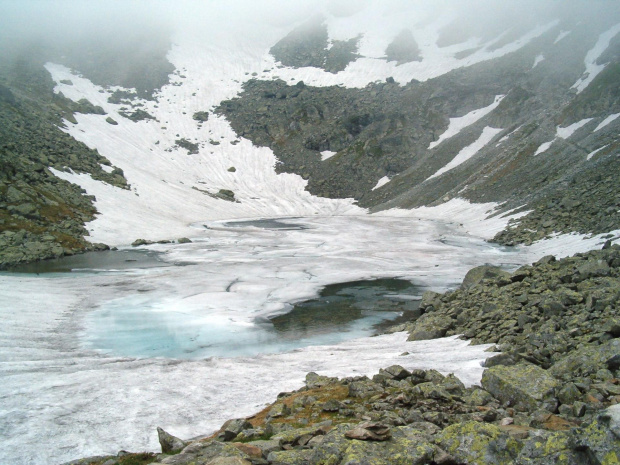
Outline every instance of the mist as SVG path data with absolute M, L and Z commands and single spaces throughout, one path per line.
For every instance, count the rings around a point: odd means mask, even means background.
M 186 1 L 108 0 L 83 1 L 79 0 L 37 0 L 21 1 L 1 0 L 0 58 L 2 67 L 18 56 L 36 56 L 39 61 L 58 61 L 90 77 L 99 84 L 143 87 L 133 75 L 149 72 L 147 61 L 164 61 L 178 34 L 195 31 L 198 36 L 203 28 L 236 29 L 240 35 L 246 33 L 247 26 L 263 24 L 279 28 L 285 34 L 301 22 L 314 15 L 355 20 L 355 15 L 363 9 L 372 9 L 378 25 L 383 18 L 396 12 L 411 19 L 410 28 L 420 27 L 441 17 L 448 18 L 438 40 L 439 46 L 448 46 L 473 38 L 488 40 L 500 35 L 508 40 L 542 23 L 558 19 L 564 22 L 595 21 L 604 22 L 618 16 L 620 9 L 618 2 L 603 0 L 593 2 L 544 0 L 510 1 L 479 0 L 464 2 L 457 0 L 423 1 L 391 0 L 387 1 L 369 0 L 360 1 L 348 0 L 302 0 L 293 2 L 281 0 Z M 158 87 L 165 83 L 165 76 L 158 76 L 145 87 Z M 122 71 L 122 63 L 131 63 L 134 71 Z M 164 72 L 170 73 L 173 68 L 165 67 Z

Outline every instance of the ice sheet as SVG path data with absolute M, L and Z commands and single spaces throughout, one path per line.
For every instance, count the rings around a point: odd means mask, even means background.
M 253 413 L 282 390 L 299 388 L 306 371 L 339 376 L 369 374 L 393 363 L 456 373 L 467 383 L 477 382 L 480 375 L 479 361 L 486 356 L 480 347 L 466 348 L 464 341 L 450 340 L 419 344 L 407 343 L 403 334 L 349 341 L 335 346 L 313 346 L 277 355 L 189 360 L 154 358 L 124 358 L 104 350 L 95 350 L 98 312 L 115 310 L 113 305 L 137 305 L 155 320 L 172 323 L 190 317 L 194 328 L 219 328 L 240 340 L 257 319 L 285 311 L 288 303 L 315 296 L 322 286 L 330 283 L 389 276 L 411 279 L 422 286 L 439 290 L 455 285 L 470 267 L 485 262 L 516 266 L 527 256 L 509 253 L 463 233 L 458 224 L 445 224 L 439 220 L 413 220 L 409 217 L 362 217 L 286 219 L 287 223 L 300 223 L 307 229 L 273 229 L 227 226 L 225 221 L 194 225 L 193 243 L 149 247 L 164 252 L 167 262 L 194 262 L 194 265 L 83 275 L 0 276 L 0 314 L 4 328 L 0 350 L 1 399 L 0 426 L 5 433 L 0 462 L 15 464 L 56 463 L 92 454 L 113 453 L 120 449 L 157 449 L 156 425 L 184 438 L 212 431 L 228 418 Z M 405 350 L 413 355 L 401 357 Z

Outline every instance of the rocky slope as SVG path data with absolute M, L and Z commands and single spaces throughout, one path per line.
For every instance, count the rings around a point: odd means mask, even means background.
M 413 81 L 401 86 L 391 79 L 359 89 L 339 87 L 311 87 L 300 81 L 291 85 L 281 81 L 248 81 L 238 98 L 223 102 L 217 111 L 226 116 L 237 133 L 273 150 L 279 159 L 278 171 L 296 173 L 308 180 L 308 190 L 316 195 L 334 198 L 352 197 L 372 211 L 437 204 L 458 196 L 476 202 L 499 201 L 505 210 L 526 206 L 534 211 L 514 230 L 496 238 L 505 244 L 529 243 L 555 232 L 599 233 L 619 228 L 618 207 L 619 185 L 609 176 L 619 170 L 617 121 L 598 127 L 610 115 L 620 112 L 618 78 L 620 42 L 616 37 L 596 62 L 607 65 L 581 93 L 575 90 L 584 70 L 584 57 L 597 42 L 608 18 L 593 17 L 579 25 L 567 20 L 518 51 L 490 61 L 456 70 L 424 82 Z M 324 50 L 327 39 L 324 33 L 318 41 L 319 25 L 310 30 L 306 23 L 272 48 L 272 53 L 283 65 L 324 67 L 325 57 L 294 62 L 291 56 L 304 56 L 308 48 Z M 451 119 L 492 105 L 499 96 L 504 96 L 498 106 L 450 138 L 439 139 L 449 126 Z M 385 50 L 389 60 L 407 60 L 395 51 L 408 36 L 404 32 Z M 452 161 L 469 149 L 474 155 L 459 165 Z M 558 29 L 571 28 L 572 33 L 558 42 Z M 580 127 L 567 133 L 558 128 Z M 581 202 L 571 214 L 577 196 Z M 417 58 L 412 51 L 408 61 Z M 488 141 L 485 134 L 494 134 Z
M 22 262 L 73 254 L 80 251 L 106 248 L 102 245 L 90 245 L 84 237 L 89 235 L 83 224 L 93 219 L 96 212 L 90 197 L 79 187 L 57 178 L 50 169 L 88 173 L 95 178 L 119 187 L 128 188 L 121 169 L 112 167 L 109 161 L 97 152 L 78 142 L 62 131 L 63 121 L 75 122 L 74 113 L 103 113 L 102 109 L 84 101 L 77 104 L 53 92 L 54 83 L 38 61 L 22 57 L 16 59 L 2 70 L 0 88 L 0 213 L 0 269 Z
M 494 343 L 501 354 L 488 358 L 480 386 L 465 387 L 457 378 L 430 370 L 407 370 L 400 366 L 387 367 L 371 378 L 363 377 L 339 379 L 308 373 L 305 387 L 295 392 L 281 393 L 277 401 L 252 417 L 230 420 L 211 438 L 185 442 L 159 430 L 163 453 L 85 459 L 72 463 L 89 464 L 159 463 L 164 464 L 293 464 L 297 465 L 340 464 L 574 464 L 617 463 L 620 459 L 620 352 L 620 246 L 606 244 L 605 249 L 558 260 L 548 256 L 511 274 L 487 266 L 470 270 L 460 289 L 444 294 L 426 293 L 420 307 L 423 316 L 394 330 L 408 329 L 412 341 L 462 333 L 474 343 Z
M 92 178 L 125 189 L 129 187 L 121 169 L 114 166 L 96 151 L 77 141 L 63 131 L 65 124 L 77 124 L 74 113 L 106 114 L 102 108 L 94 106 L 86 100 L 75 102 L 54 91 L 55 84 L 43 66 L 50 59 L 79 69 L 95 82 L 132 87 L 137 91 L 125 97 L 129 106 L 138 95 L 144 98 L 152 98 L 153 92 L 167 82 L 171 66 L 164 58 L 169 42 L 154 41 L 139 47 L 127 47 L 125 43 L 105 43 L 99 38 L 77 44 L 57 43 L 38 43 L 7 47 L 0 55 L 0 270 L 21 263 L 64 256 L 89 250 L 107 249 L 105 244 L 90 244 L 85 223 L 93 220 L 96 213 L 92 198 L 82 189 L 55 176 L 50 169 L 90 174 Z M 139 109 L 126 115 L 133 120 L 143 117 Z M 108 118 L 109 124 L 117 124 L 113 119 Z

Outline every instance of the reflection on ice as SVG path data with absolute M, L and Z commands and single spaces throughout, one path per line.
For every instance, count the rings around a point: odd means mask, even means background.
M 327 286 L 318 298 L 294 304 L 288 313 L 269 318 L 257 318 L 252 322 L 235 322 L 225 318 L 217 318 L 180 311 L 169 312 L 153 307 L 147 298 L 141 295 L 111 300 L 86 317 L 89 330 L 86 337 L 88 347 L 101 350 L 111 355 L 133 357 L 207 358 L 214 356 L 224 357 L 251 356 L 261 353 L 277 353 L 313 345 L 338 343 L 353 338 L 373 335 L 376 324 L 389 320 L 416 309 L 420 291 L 406 280 L 384 279 Z M 417 294 L 392 296 L 387 293 L 395 291 L 410 292 Z

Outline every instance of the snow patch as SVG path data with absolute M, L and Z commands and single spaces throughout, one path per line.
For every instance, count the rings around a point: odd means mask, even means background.
M 321 156 L 321 160 L 324 161 L 332 157 L 338 153 L 336 152 L 335 152 L 327 150 L 325 151 L 320 152 Z
M 571 33 L 573 31 L 561 31 L 558 35 L 554 41 L 554 45 L 561 41 L 563 39 Z
M 607 117 L 595 128 L 593 132 L 596 132 L 615 121 L 619 116 L 620 118 L 620 113 L 615 113 L 617 114 L 612 114 Z
M 470 159 L 492 140 L 492 139 L 504 129 L 488 127 L 488 126 L 483 129 L 482 133 L 478 139 L 470 145 L 465 147 L 457 154 L 455 158 L 442 168 L 428 178 L 427 180 L 438 176 L 456 167 Z
M 381 187 L 386 184 L 390 181 L 390 178 L 387 176 L 383 176 L 385 177 L 382 177 L 372 189 L 373 191 Z
M 595 156 L 595 155 L 609 146 L 609 144 L 599 148 L 588 154 L 586 159 L 589 160 Z
M 584 126 L 588 123 L 594 119 L 592 118 L 587 118 L 566 127 L 556 126 L 556 137 L 552 141 L 541 144 L 534 154 L 536 156 L 548 150 L 558 138 L 567 139 L 571 137 L 576 131 Z
M 534 156 L 536 156 L 547 151 L 552 145 L 555 141 L 555 138 L 554 140 L 541 144 L 534 154 Z
M 465 199 L 459 198 L 453 198 L 439 205 L 431 207 L 420 207 L 411 210 L 395 209 L 374 213 L 373 216 L 383 216 L 416 218 L 435 221 L 444 221 L 450 224 L 458 224 L 469 234 L 486 239 L 490 239 L 505 228 L 511 219 L 517 219 L 525 215 L 529 212 L 513 213 L 507 212 L 502 215 L 494 215 L 497 211 L 499 204 L 491 202 L 487 203 L 472 203 Z
M 540 62 L 544 61 L 545 58 L 543 54 L 538 54 L 540 55 L 536 56 L 534 63 L 532 67 L 533 70 Z
M 611 41 L 620 31 L 620 24 L 617 24 L 605 32 L 600 35 L 598 40 L 594 47 L 587 53 L 584 61 L 586 69 L 582 76 L 571 88 L 577 89 L 577 93 L 580 93 L 588 87 L 591 82 L 598 76 L 608 64 L 598 64 L 596 63 L 598 59 L 604 52 L 608 48 Z
M 558 126 L 556 129 L 556 136 L 563 139 L 567 139 L 571 137 L 576 131 L 590 122 L 594 118 L 587 118 L 566 127 L 562 127 Z
M 431 142 L 428 148 L 432 149 L 442 143 L 443 141 L 452 137 L 459 133 L 463 129 L 473 124 L 494 110 L 501 102 L 506 95 L 497 95 L 492 103 L 486 107 L 474 110 L 461 117 L 451 118 L 447 130 L 441 134 L 437 141 Z

